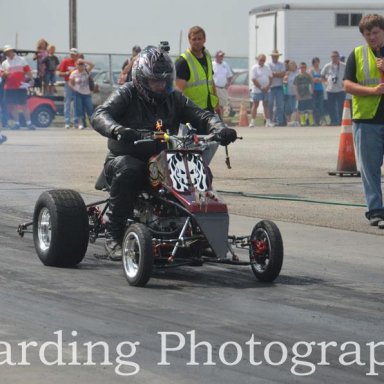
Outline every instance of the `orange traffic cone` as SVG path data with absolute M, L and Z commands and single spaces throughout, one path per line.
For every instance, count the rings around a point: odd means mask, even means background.
M 359 177 L 360 173 L 356 167 L 355 153 L 354 148 L 352 132 L 352 125 L 350 104 L 349 100 L 345 100 L 343 110 L 341 132 L 340 136 L 338 157 L 337 166 L 337 170 L 333 172 L 328 172 L 329 175 L 348 176 L 355 176 Z
M 239 126 L 244 127 L 248 127 L 249 124 L 247 110 L 243 103 L 240 104 L 239 121 Z

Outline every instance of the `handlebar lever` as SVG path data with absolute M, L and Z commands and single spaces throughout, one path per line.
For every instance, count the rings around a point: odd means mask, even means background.
M 136 145 L 142 143 L 147 143 L 152 142 L 155 140 L 151 138 L 147 138 L 149 139 L 143 139 L 137 140 L 133 142 L 135 146 Z

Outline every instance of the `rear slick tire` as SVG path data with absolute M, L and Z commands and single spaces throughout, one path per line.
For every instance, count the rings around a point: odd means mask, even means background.
M 76 191 L 65 189 L 60 189 L 43 192 L 38 199 L 35 206 L 33 218 L 33 236 L 35 248 L 38 256 L 44 265 L 58 267 L 73 267 L 80 263 L 83 259 L 87 250 L 89 235 L 89 227 L 87 211 L 85 204 L 80 194 Z
M 154 261 L 152 242 L 152 237 L 150 231 L 142 224 L 137 223 L 129 226 L 125 233 L 122 245 L 122 264 L 124 273 L 128 283 L 132 286 L 137 286 L 141 287 L 145 286 L 149 279 L 151 274 Z
M 282 267 L 284 250 L 283 252 L 283 243 L 281 234 L 277 226 L 272 221 L 264 220 L 257 223 L 254 227 L 251 234 L 249 251 L 252 270 L 257 279 L 264 282 L 272 282 L 278 277 Z

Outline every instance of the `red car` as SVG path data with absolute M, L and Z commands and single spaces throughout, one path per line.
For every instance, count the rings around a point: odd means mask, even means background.
M 227 89 L 228 93 L 229 114 L 232 115 L 239 111 L 241 102 L 249 109 L 250 105 L 250 93 L 249 78 L 249 74 L 248 70 L 245 70 L 235 73 L 231 80 L 231 81 Z
M 31 96 L 28 100 L 28 105 L 31 115 L 31 121 L 36 127 L 40 127 L 44 128 L 50 126 L 57 113 L 57 108 L 55 102 L 52 100 L 44 97 L 36 96 Z
M 28 106 L 31 116 L 31 120 L 34 126 L 38 127 L 43 128 L 50 126 L 57 113 L 57 107 L 54 101 L 44 97 L 38 96 L 30 96 L 27 102 Z M 23 126 L 26 124 L 22 116 L 21 125 Z

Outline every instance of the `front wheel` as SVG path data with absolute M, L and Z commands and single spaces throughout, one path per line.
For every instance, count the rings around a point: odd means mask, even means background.
M 264 220 L 257 223 L 253 229 L 250 238 L 250 246 L 249 250 L 250 254 L 250 259 L 252 270 L 255 275 L 260 281 L 267 282 L 272 282 L 277 278 L 281 270 L 283 259 L 283 243 L 281 234 L 277 226 L 272 221 Z
M 71 190 L 50 190 L 42 193 L 38 199 L 35 206 L 33 218 L 33 236 L 35 248 L 38 255 L 43 264 L 47 266 L 66 267 L 72 267 L 81 262 L 85 255 L 88 246 L 89 230 L 88 216 L 85 204 L 81 196 L 78 192 Z
M 153 262 L 152 236 L 145 225 L 136 223 L 129 226 L 125 234 L 122 245 L 122 264 L 124 273 L 129 284 L 133 286 L 145 286 L 149 279 L 152 270 Z

